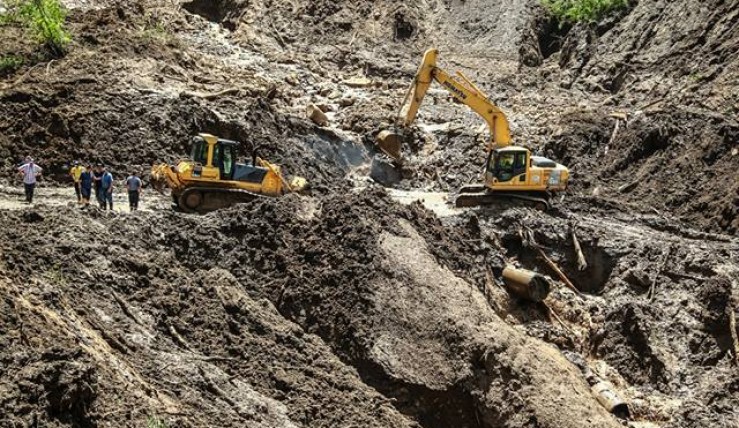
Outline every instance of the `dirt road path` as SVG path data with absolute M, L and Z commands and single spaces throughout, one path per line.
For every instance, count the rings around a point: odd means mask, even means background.
M 33 206 L 56 207 L 74 208 L 85 209 L 76 202 L 76 196 L 72 187 L 45 186 L 41 187 L 37 187 L 35 191 Z M 22 187 L 5 185 L 0 185 L 0 210 L 22 210 L 30 207 L 25 200 L 24 192 Z M 166 199 L 153 191 L 145 191 L 139 203 L 139 211 L 148 211 L 166 205 Z M 127 194 L 120 190 L 114 192 L 114 202 L 113 204 L 115 212 L 129 212 L 129 206 Z M 93 199 L 89 208 L 97 207 L 97 202 Z

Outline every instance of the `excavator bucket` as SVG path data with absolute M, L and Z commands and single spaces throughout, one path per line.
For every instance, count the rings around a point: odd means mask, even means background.
M 399 161 L 401 158 L 401 150 L 403 139 L 403 135 L 386 130 L 379 133 L 376 138 L 377 144 L 380 149 L 394 160 Z

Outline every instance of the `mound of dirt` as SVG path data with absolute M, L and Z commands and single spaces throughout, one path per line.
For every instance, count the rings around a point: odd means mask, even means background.
M 734 4 L 718 0 L 705 2 L 693 0 L 679 3 L 664 0 L 647 3 L 635 3 L 629 11 L 600 26 L 581 26 L 573 29 L 558 60 L 569 77 L 617 95 L 626 102 L 649 102 L 655 100 L 671 104 L 678 100 L 682 104 L 694 104 L 728 116 L 736 114 L 739 100 L 736 89 L 739 66 L 739 59 L 735 54 L 739 46 L 739 12 Z
M 351 368 L 340 362 L 320 339 L 283 318 L 269 301 L 256 297 L 270 286 L 268 277 L 253 275 L 243 282 L 223 268 L 229 263 L 214 263 L 214 251 L 225 250 L 224 244 L 199 249 L 197 242 L 205 240 L 202 227 L 183 230 L 183 242 L 165 240 L 185 219 L 167 212 L 141 218 L 97 215 L 93 212 L 78 218 L 74 209 L 42 210 L 40 222 L 28 223 L 19 212 L 3 216 L 4 239 L 2 265 L 3 317 L 0 383 L 4 411 L 1 419 L 3 425 L 39 423 L 50 426 L 95 426 L 130 421 L 142 426 L 150 416 L 159 418 L 174 426 L 233 426 L 246 424 L 260 427 L 327 426 L 415 426 L 409 419 L 399 414 L 384 397 L 365 385 Z M 240 247 L 253 246 L 252 235 L 236 241 Z M 199 254 L 204 270 L 187 268 Z M 178 255 L 184 243 L 191 246 L 188 256 Z M 210 235 L 209 243 L 219 242 L 218 235 Z M 171 224 L 164 233 L 156 225 Z M 27 250 L 18 252 L 17 241 Z
M 627 121 L 615 136 L 606 130 L 615 125 L 615 119 L 604 119 L 595 115 L 572 115 L 563 120 L 565 125 L 546 147 L 558 159 L 571 166 L 575 174 L 574 187 L 582 193 L 628 202 L 633 209 L 645 212 L 654 210 L 673 213 L 685 221 L 709 231 L 735 233 L 739 230 L 739 181 L 731 179 L 736 176 L 736 163 L 739 159 L 736 144 L 739 139 L 739 124 L 724 116 L 675 107 L 653 112 L 645 112 Z

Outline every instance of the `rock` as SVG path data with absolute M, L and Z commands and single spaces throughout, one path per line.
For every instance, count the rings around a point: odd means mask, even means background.
M 296 74 L 291 74 L 287 76 L 286 76 L 284 80 L 289 84 L 295 86 L 297 86 L 299 82 L 298 78 Z
M 338 104 L 343 107 L 346 107 L 351 106 L 355 104 L 356 100 L 354 97 L 349 96 L 345 96 L 338 101 Z
M 373 85 L 373 81 L 366 77 L 354 77 L 343 81 L 343 83 L 348 86 L 354 88 L 365 88 L 369 87 Z
M 372 161 L 370 176 L 373 180 L 382 185 L 388 187 L 398 183 L 401 179 L 401 173 L 387 157 L 379 155 L 375 155 Z
M 645 290 L 649 288 L 652 282 L 647 273 L 643 269 L 637 268 L 633 268 L 626 272 L 623 278 L 626 282 L 633 286 L 641 288 Z
M 315 104 L 310 104 L 307 109 L 307 115 L 309 119 L 315 123 L 320 126 L 325 126 L 329 124 L 328 118 L 324 112 Z

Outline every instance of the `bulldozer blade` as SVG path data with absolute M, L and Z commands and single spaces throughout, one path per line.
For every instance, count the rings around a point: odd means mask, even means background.
M 403 135 L 386 130 L 379 133 L 376 138 L 377 144 L 381 151 L 382 151 L 393 159 L 397 161 L 401 160 L 401 150 L 403 139 Z

